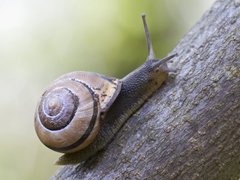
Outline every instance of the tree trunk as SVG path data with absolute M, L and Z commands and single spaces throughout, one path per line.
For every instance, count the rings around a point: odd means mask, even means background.
M 108 145 L 105 151 L 98 154 L 92 159 L 78 165 L 62 167 L 59 171 L 53 178 L 66 179 L 159 179 L 236 179 L 240 178 L 240 0 L 218 0 L 212 7 L 181 41 L 171 54 L 176 53 L 179 55 L 174 61 L 172 66 L 177 68 L 177 74 L 169 77 L 166 83 L 150 98 L 148 102 L 132 116 L 116 136 L 112 143 Z

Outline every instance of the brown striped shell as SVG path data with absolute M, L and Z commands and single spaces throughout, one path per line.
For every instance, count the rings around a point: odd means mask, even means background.
M 56 151 L 67 153 L 75 152 L 84 148 L 92 142 L 98 133 L 100 124 L 100 116 L 107 111 L 116 98 L 120 91 L 121 87 L 121 83 L 118 79 L 105 77 L 105 76 L 95 73 L 87 72 L 73 72 L 64 75 L 54 81 L 52 85 L 49 86 L 42 96 L 36 111 L 35 118 L 35 129 L 40 140 L 48 147 Z

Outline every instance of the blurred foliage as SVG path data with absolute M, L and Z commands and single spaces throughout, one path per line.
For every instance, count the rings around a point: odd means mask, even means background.
M 112 1 L 108 0 L 96 1 L 71 0 L 67 1 L 59 0 L 48 1 L 42 0 L 33 1 L 27 0 L 0 0 L 0 80 L 2 85 L 0 96 L 1 127 L 0 134 L 0 179 L 48 179 L 58 167 L 53 164 L 59 154 L 49 150 L 40 143 L 34 131 L 33 124 L 34 111 L 38 100 L 44 88 L 54 79 L 64 73 L 77 70 L 94 71 L 111 76 L 122 77 L 144 62 L 147 55 L 147 51 L 142 22 L 140 16 L 142 12 L 146 13 L 151 36 L 156 53 L 159 58 L 163 57 L 170 52 L 181 38 L 211 4 L 214 0 L 174 0 L 170 1 L 164 0 L 132 0 Z

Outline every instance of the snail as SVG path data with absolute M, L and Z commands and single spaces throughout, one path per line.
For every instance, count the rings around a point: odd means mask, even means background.
M 121 79 L 109 77 L 93 72 L 73 72 L 63 75 L 54 81 L 46 90 L 43 94 L 35 112 L 35 128 L 37 135 L 42 143 L 49 148 L 53 150 L 64 154 L 57 162 L 58 165 L 75 164 L 87 160 L 108 145 L 127 120 L 162 84 L 167 78 L 169 72 L 173 72 L 173 69 L 168 68 L 167 63 L 170 59 L 174 58 L 177 54 L 170 55 L 160 60 L 155 57 L 144 13 L 142 17 L 148 50 L 148 55 L 145 63 L 138 68 Z

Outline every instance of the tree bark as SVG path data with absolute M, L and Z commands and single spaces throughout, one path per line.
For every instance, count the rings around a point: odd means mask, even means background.
M 166 82 L 127 122 L 117 135 L 111 144 L 105 150 L 89 160 L 78 165 L 62 167 L 52 179 L 62 179 L 182 179 L 238 179 L 240 176 L 240 0 L 217 0 L 212 7 L 179 43 L 171 54 L 176 53 L 179 55 L 174 61 L 172 66 L 178 69 L 176 75 L 171 75 Z

